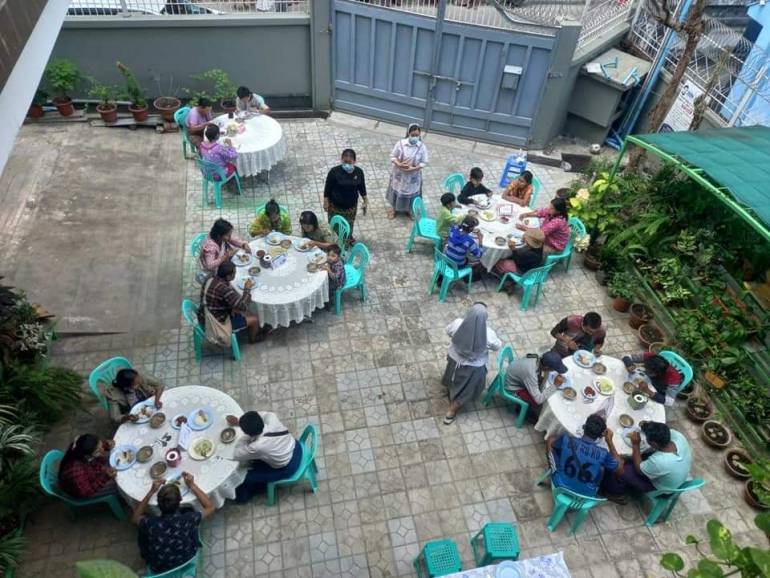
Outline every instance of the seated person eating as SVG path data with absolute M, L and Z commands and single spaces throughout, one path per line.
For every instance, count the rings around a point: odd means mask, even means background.
M 533 176 L 531 172 L 527 170 L 522 173 L 514 180 L 510 182 L 502 194 L 502 198 L 507 201 L 518 205 L 524 207 L 528 206 L 533 192 L 533 188 L 532 184 Z
M 563 357 L 571 356 L 577 349 L 592 352 L 599 357 L 606 338 L 606 329 L 599 314 L 595 312 L 589 312 L 584 315 L 571 315 L 561 319 L 557 325 L 553 327 L 550 334 L 557 340 L 552 349 Z
M 219 141 L 220 131 L 219 127 L 213 123 L 206 126 L 204 133 L 206 138 L 199 146 L 199 151 L 203 160 L 219 166 L 224 169 L 226 178 L 228 178 L 236 171 L 236 167 L 234 163 L 238 155 L 229 138 L 225 138 L 222 142 Z M 218 181 L 222 177 L 215 173 L 208 177 Z
M 270 199 L 265 205 L 263 210 L 259 212 L 249 228 L 249 232 L 252 237 L 257 237 L 266 235 L 272 231 L 278 231 L 286 235 L 291 235 L 291 222 L 287 211 L 282 211 L 279 205 L 274 199 Z
M 457 200 L 464 205 L 473 204 L 474 200 L 471 198 L 476 195 L 485 195 L 488 197 L 492 197 L 492 191 L 485 187 L 482 183 L 483 177 L 483 173 L 482 169 L 478 167 L 473 167 L 470 172 L 470 178 L 463 188 Z
M 542 357 L 535 354 L 529 354 L 512 362 L 507 369 L 505 377 L 505 388 L 528 404 L 527 420 L 534 422 L 539 415 L 541 406 L 558 388 L 565 381 L 563 375 L 567 373 L 568 369 L 564 364 L 560 356 L 552 351 L 548 351 Z M 554 370 L 557 374 L 552 383 L 549 379 L 549 373 Z
M 242 240 L 235 235 L 233 225 L 225 219 L 220 218 L 215 221 L 208 235 L 202 245 L 199 260 L 202 268 L 209 273 L 215 273 L 220 264 L 231 259 L 236 254 L 239 248 L 251 254 L 251 249 L 247 242 Z
M 447 257 L 457 264 L 458 267 L 463 267 L 470 262 L 469 256 L 477 260 L 481 257 L 483 250 L 480 245 L 483 243 L 483 235 L 480 230 L 477 232 L 478 238 L 478 244 L 471 234 L 478 226 L 478 220 L 474 217 L 467 215 L 459 225 L 451 227 L 444 253 Z
M 161 398 L 164 387 L 158 380 L 148 375 L 141 375 L 135 369 L 125 368 L 118 371 L 113 381 L 105 387 L 105 397 L 107 401 L 110 418 L 114 424 L 119 425 L 128 421 L 137 422 L 137 416 L 130 414 L 131 409 L 135 404 L 154 397 L 155 407 L 159 409 L 162 405 Z
M 244 86 L 240 86 L 237 90 L 237 97 L 236 104 L 238 111 L 258 111 L 264 113 L 269 113 L 270 109 L 266 104 L 264 98 L 258 94 L 254 93 L 248 88 Z
M 326 225 L 319 222 L 316 214 L 311 211 L 303 211 L 300 216 L 299 223 L 302 237 L 310 239 L 310 245 L 325 249 L 331 246 L 334 242 L 332 238 L 332 234 Z
M 654 401 L 672 407 L 676 398 L 678 389 L 683 380 L 683 375 L 663 357 L 650 352 L 643 352 L 621 358 L 630 374 L 636 369 L 636 364 L 643 364 L 644 371 L 653 387 L 649 387 L 646 383 L 639 388 Z
M 501 277 L 507 273 L 511 273 L 515 275 L 520 276 L 531 270 L 540 266 L 543 260 L 543 249 L 544 237 L 541 231 L 536 229 L 531 229 L 526 232 L 523 237 L 524 244 L 521 246 L 517 246 L 516 240 L 512 238 L 508 242 L 508 246 L 512 253 L 511 257 L 498 261 L 495 265 L 493 271 Z M 507 292 L 512 293 L 515 289 L 515 285 L 512 281 L 508 283 Z
M 552 200 L 548 207 L 521 214 L 518 219 L 525 219 L 531 217 L 538 217 L 540 220 L 540 229 L 543 233 L 545 237 L 544 252 L 546 256 L 561 252 L 565 249 L 571 238 L 571 232 L 568 221 L 568 212 L 566 200 L 557 197 Z M 525 231 L 528 229 L 523 223 L 518 223 L 516 227 Z
M 97 436 L 90 434 L 84 434 L 77 437 L 67 450 L 60 463 L 58 475 L 58 486 L 66 494 L 73 498 L 80 499 L 86 499 L 117 493 L 117 488 L 115 478 L 117 474 L 116 470 L 109 466 L 109 453 L 115 444 L 113 440 L 100 440 Z

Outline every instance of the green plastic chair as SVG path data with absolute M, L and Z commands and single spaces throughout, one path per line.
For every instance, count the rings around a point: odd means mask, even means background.
M 586 235 L 586 228 L 580 219 L 576 217 L 570 217 L 568 221 L 571 233 L 569 241 L 563 250 L 559 253 L 549 255 L 544 263 L 553 265 L 559 262 L 563 262 L 565 265 L 565 270 L 568 271 L 571 262 L 571 258 L 573 250 L 574 242 L 577 237 Z
M 351 229 L 349 222 L 341 215 L 334 215 L 329 222 L 330 227 L 337 238 L 337 243 L 342 252 L 341 257 L 346 257 L 348 252 L 347 245 L 350 237 Z
M 492 522 L 485 525 L 470 541 L 474 556 L 476 567 L 482 567 L 503 560 L 517 560 L 520 552 L 520 545 L 515 527 L 509 523 Z
M 145 574 L 143 578 L 195 578 L 197 575 L 197 568 L 200 561 L 200 547 L 194 557 L 187 562 L 173 569 L 161 573 L 153 574 Z
M 267 505 L 271 506 L 275 505 L 277 496 L 276 491 L 276 487 L 293 485 L 300 482 L 305 478 L 309 482 L 313 493 L 316 493 L 318 487 L 317 478 L 318 469 L 315 460 L 317 450 L 318 436 L 316 429 L 312 424 L 307 424 L 298 442 L 302 445 L 303 452 L 302 461 L 300 466 L 291 478 L 274 482 L 268 483 L 267 488 Z
M 515 360 L 515 356 L 510 345 L 506 345 L 497 355 L 497 362 L 498 372 L 485 393 L 483 399 L 483 404 L 487 407 L 495 396 L 499 396 L 519 407 L 518 414 L 515 424 L 517 428 L 523 427 L 529 407 L 527 402 L 514 395 L 505 388 L 505 378 L 508 365 Z
M 433 242 L 436 249 L 440 251 L 441 247 L 441 239 L 437 232 L 437 224 L 436 220 L 428 217 L 421 197 L 416 197 L 412 203 L 412 211 L 414 222 L 406 248 L 407 253 L 411 252 L 415 238 L 420 237 L 425 238 Z
M 106 410 L 108 409 L 108 404 L 107 400 L 99 387 L 99 383 L 110 384 L 114 379 L 119 370 L 124 369 L 132 369 L 133 367 L 129 360 L 123 357 L 114 357 L 104 361 L 91 371 L 88 381 L 90 389 L 99 402 L 102 407 Z
M 452 283 L 467 278 L 467 284 L 468 294 L 471 290 L 472 278 L 472 271 L 471 267 L 467 267 L 459 268 L 455 262 L 437 249 L 434 249 L 434 270 L 429 290 L 429 294 L 433 294 L 436 288 L 439 276 L 442 276 L 442 282 L 439 294 L 439 302 L 445 301 L 448 290 Z
M 458 196 L 464 187 L 466 182 L 463 174 L 458 172 L 457 173 L 453 173 L 447 176 L 444 181 L 443 186 L 446 191 L 454 194 Z
M 651 501 L 652 505 L 650 512 L 645 521 L 646 527 L 652 527 L 662 514 L 662 521 L 665 522 L 673 510 L 681 494 L 700 488 L 706 483 L 703 479 L 699 478 L 684 482 L 678 489 L 673 491 L 665 490 L 667 491 L 659 490 L 646 493 L 645 496 Z
M 536 201 L 539 192 L 542 186 L 541 183 L 537 177 L 533 175 L 532 185 L 533 189 L 528 206 L 531 210 L 535 208 Z
M 194 258 L 199 258 L 203 242 L 204 242 L 208 235 L 207 233 L 200 233 L 195 236 L 191 242 L 191 246 L 190 247 L 191 253 Z
M 553 532 L 568 511 L 577 511 L 571 527 L 571 533 L 574 535 L 587 516 L 590 509 L 599 504 L 607 500 L 603 498 L 585 496 L 558 486 L 552 483 L 551 488 L 554 501 L 554 509 L 547 523 L 547 527 L 549 531 Z
M 188 133 L 188 128 L 186 122 L 186 120 L 191 110 L 190 107 L 185 106 L 177 110 L 174 114 L 174 119 L 179 128 L 181 136 L 183 149 L 183 156 L 186 160 L 188 157 L 187 150 L 189 146 L 190 152 L 195 152 L 195 148 L 189 140 Z
M 209 185 L 213 186 L 215 205 L 217 209 L 222 209 L 222 186 L 234 178 L 238 189 L 238 194 L 242 194 L 240 179 L 236 170 L 228 177 L 224 168 L 218 164 L 204 160 L 200 158 L 195 158 L 196 162 L 201 172 L 203 183 L 203 203 L 204 209 L 208 198 Z
M 367 292 L 365 280 L 365 272 L 370 260 L 370 254 L 368 248 L 362 243 L 358 242 L 353 247 L 348 256 L 348 262 L 344 265 L 346 278 L 344 286 L 335 290 L 335 311 L 337 315 L 341 315 L 342 293 L 349 290 L 358 289 L 360 294 L 360 298 L 362 302 L 366 300 L 367 296 Z
M 198 321 L 198 315 L 197 317 L 198 308 L 191 300 L 185 299 L 182 303 L 182 312 L 184 317 L 187 322 L 193 329 L 193 340 L 196 360 L 200 362 L 202 360 L 203 348 L 203 343 L 208 341 L 205 335 L 205 331 Z M 241 356 L 236 331 L 231 334 L 231 347 L 233 359 L 240 362 Z
M 456 545 L 452 540 L 444 539 L 429 542 L 425 544 L 421 552 L 413 562 L 413 565 L 419 578 L 431 578 L 445 576 L 462 570 L 462 564 L 459 552 Z
M 528 308 L 532 287 L 536 287 L 536 293 L 534 301 L 534 306 L 538 303 L 543 284 L 547 281 L 548 275 L 554 264 L 547 264 L 541 267 L 529 270 L 522 276 L 509 272 L 505 273 L 501 279 L 496 291 L 501 291 L 503 288 L 507 279 L 511 280 L 522 287 L 523 291 L 520 309 L 525 312 Z
M 678 394 L 692 381 L 694 374 L 693 369 L 687 361 L 675 352 L 668 350 L 662 350 L 659 355 L 665 359 L 678 371 L 682 374 L 683 379 L 676 392 Z
M 41 463 L 39 474 L 39 483 L 44 492 L 48 495 L 59 499 L 68 505 L 74 514 L 74 508 L 99 504 L 107 504 L 117 519 L 124 521 L 127 519 L 127 514 L 117 495 L 115 494 L 96 497 L 88 499 L 78 499 L 70 497 L 58 489 L 58 473 L 61 460 L 64 456 L 64 452 L 57 450 L 51 450 L 45 454 Z

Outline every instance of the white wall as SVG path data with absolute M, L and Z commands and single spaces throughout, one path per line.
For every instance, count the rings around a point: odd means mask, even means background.
M 7 124 L 6 130 L 0 131 L 0 172 L 1 174 L 13 147 L 17 133 L 22 124 L 58 35 L 69 4 L 69 0 L 49 0 L 40 16 L 37 23 L 0 94 L 0 109 Z

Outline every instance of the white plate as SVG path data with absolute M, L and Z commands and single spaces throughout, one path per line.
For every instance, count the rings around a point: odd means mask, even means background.
M 252 288 L 256 287 L 256 280 L 252 277 L 247 276 L 241 278 L 236 281 L 236 285 L 241 291 L 245 290 L 245 284 L 247 280 L 251 278 L 255 283 L 255 284 Z
M 118 471 L 122 471 L 131 467 L 136 463 L 137 453 L 138 451 L 136 447 L 130 444 L 122 444 L 115 447 L 111 453 L 109 459 L 110 466 L 114 468 Z M 122 452 L 131 452 L 131 459 L 127 461 L 122 461 Z
M 187 425 L 194 431 L 201 431 L 206 429 L 212 425 L 213 421 L 213 416 L 212 411 L 208 408 L 197 408 L 189 413 Z M 197 418 L 199 412 L 203 412 L 206 416 L 206 419 L 204 423 L 200 423 Z
M 181 477 L 183 472 L 178 472 L 170 475 L 166 480 L 166 485 L 171 484 L 177 484 L 179 488 L 181 496 L 182 497 L 186 496 L 190 491 L 190 489 Z
M 181 428 L 181 425 L 176 425 L 176 422 L 177 418 L 182 417 L 188 417 L 184 414 L 177 414 L 171 419 L 170 424 L 173 429 L 178 430 Z
M 309 244 L 310 240 L 303 238 L 301 239 L 293 239 L 292 243 L 295 249 L 300 252 L 309 252 L 314 248 Z M 302 247 L 302 243 L 307 243 L 303 249 Z
M 564 389 L 570 387 L 574 388 L 572 384 L 572 379 L 568 372 L 567 374 L 562 374 L 565 380 L 563 384 L 557 387 L 560 389 Z M 548 376 L 548 381 L 551 385 L 555 385 L 554 382 L 556 375 L 560 375 L 555 371 L 551 371 Z
M 210 458 L 215 454 L 216 450 L 216 443 L 212 440 L 208 438 L 197 438 L 191 442 L 189 446 L 188 453 L 191 459 L 198 461 L 203 461 Z M 210 452 L 207 456 L 203 456 L 198 452 L 196 448 L 196 444 L 204 440 L 211 443 L 211 448 Z
M 310 254 L 308 258 L 308 261 L 320 266 L 327 262 L 327 258 L 326 254 L 322 251 L 317 251 Z
M 524 225 L 529 228 L 539 228 L 540 226 L 540 219 L 536 217 L 530 217 L 523 220 Z
M 596 361 L 596 358 L 593 353 L 585 350 L 578 350 L 573 353 L 573 359 L 578 366 L 584 368 L 592 368 Z M 585 356 L 589 359 L 587 363 L 582 362 L 580 357 Z
M 600 395 L 607 396 L 613 395 L 615 391 L 615 386 L 613 381 L 609 378 L 605 376 L 600 376 L 593 380 L 593 387 Z M 599 387 L 599 382 L 609 382 L 612 387 L 608 392 L 603 392 Z
M 130 412 L 131 415 L 135 415 L 139 418 L 134 423 L 140 424 L 148 422 L 154 413 L 158 411 L 155 405 L 155 400 L 153 396 L 152 398 L 136 403 L 132 408 Z
M 285 238 L 283 234 L 275 232 L 271 232 L 266 236 L 266 240 L 267 244 L 275 246 L 280 245 L 281 241 Z
M 243 251 L 240 251 L 234 255 L 231 259 L 232 263 L 237 267 L 242 267 L 251 266 L 254 262 L 254 256 Z M 241 256 L 249 256 L 248 261 L 241 261 Z
M 650 447 L 646 440 L 645 436 L 641 434 L 641 430 L 637 422 L 629 428 L 622 428 L 622 438 L 624 442 L 629 448 L 633 447 L 631 442 L 629 438 L 630 433 L 635 431 L 640 433 L 641 440 L 640 443 L 640 452 L 643 453 L 649 450 Z

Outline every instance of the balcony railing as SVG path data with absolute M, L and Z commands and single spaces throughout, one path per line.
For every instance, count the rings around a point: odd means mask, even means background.
M 69 5 L 68 16 L 73 17 L 136 16 L 186 16 L 223 15 L 232 16 L 242 14 L 275 13 L 309 13 L 309 0 L 72 0 Z

